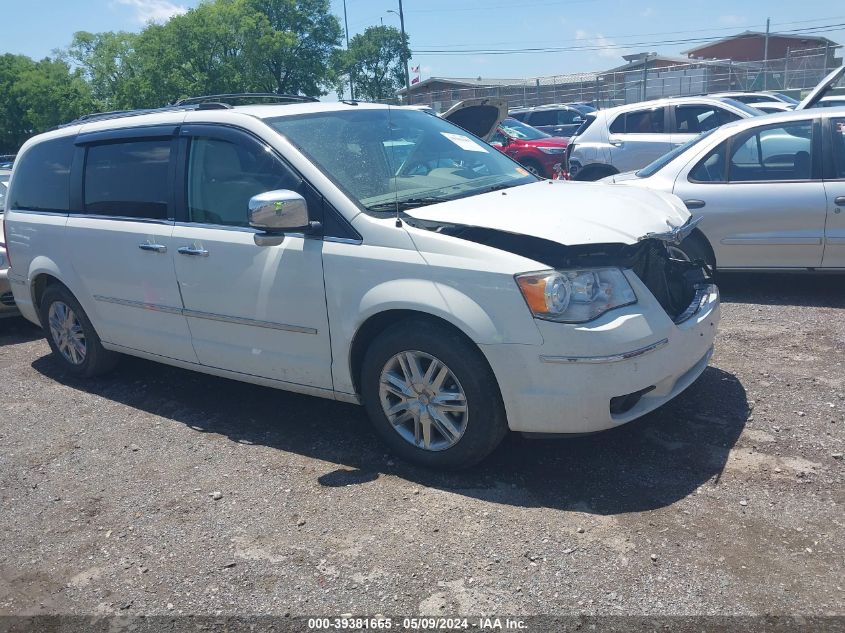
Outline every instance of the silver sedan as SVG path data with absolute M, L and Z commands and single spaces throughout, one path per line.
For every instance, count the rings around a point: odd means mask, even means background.
M 681 248 L 690 258 L 703 259 L 719 270 L 786 270 L 845 269 L 845 108 L 818 108 L 762 116 L 731 123 L 704 134 L 667 154 L 641 170 L 609 177 L 604 181 L 665 191 L 679 195 L 698 222 L 698 229 L 682 243 Z

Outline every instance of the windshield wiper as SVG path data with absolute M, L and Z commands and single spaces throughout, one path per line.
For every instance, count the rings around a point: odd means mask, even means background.
M 411 209 L 432 204 L 448 201 L 448 198 L 430 196 L 428 197 L 416 197 L 385 202 L 367 206 L 367 210 L 378 212 L 385 212 L 394 211 L 398 208 L 400 210 Z

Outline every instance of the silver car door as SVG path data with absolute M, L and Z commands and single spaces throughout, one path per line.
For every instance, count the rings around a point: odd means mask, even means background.
M 610 125 L 608 135 L 611 157 L 611 164 L 620 172 L 624 172 L 639 169 L 666 153 L 670 148 L 670 136 L 665 127 L 665 107 L 658 107 L 627 112 L 619 115 Z
M 822 266 L 828 268 L 845 268 L 845 116 L 829 117 L 825 141 L 829 141 L 829 155 L 832 160 L 825 160 L 825 166 L 830 170 L 825 175 L 825 188 L 827 200 L 827 218 L 825 228 L 825 243 Z
M 722 143 L 690 168 L 682 172 L 676 182 L 675 190 L 695 216 L 702 216 L 700 227 L 712 244 L 719 269 L 794 268 L 818 267 L 821 263 L 827 198 L 819 173 L 820 163 L 816 144 L 813 140 L 814 125 L 811 119 L 762 126 L 744 130 Z

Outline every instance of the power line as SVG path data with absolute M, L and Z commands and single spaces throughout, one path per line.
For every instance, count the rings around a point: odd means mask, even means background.
M 736 26 L 673 31 L 669 31 L 633 34 L 619 35 L 602 35 L 595 37 L 588 37 L 563 40 L 556 38 L 552 40 L 534 40 L 486 42 L 491 46 L 495 45 L 518 44 L 528 41 L 539 44 L 551 42 L 585 42 L 607 40 L 618 40 L 639 37 L 648 37 L 722 31 L 750 30 L 756 28 L 762 28 L 766 26 L 762 23 L 743 26 Z M 777 23 L 773 22 L 772 25 L 779 25 L 783 26 L 797 24 L 804 24 L 829 20 L 845 19 L 845 16 L 829 16 L 829 17 Z M 475 44 L 419 44 L 418 48 L 454 48 L 476 46 Z
M 674 46 L 692 44 L 699 44 L 722 40 L 723 36 L 674 39 L 620 43 L 588 44 L 576 46 L 554 47 L 539 47 L 500 49 L 487 48 L 483 49 L 465 49 L 443 48 L 445 49 L 415 47 L 414 54 L 445 55 L 480 55 L 532 54 L 543 53 L 570 52 L 616 49 L 624 49 L 638 47 Z M 801 34 L 806 35 L 818 33 L 841 31 L 845 27 L 845 23 L 837 23 L 781 31 L 780 35 L 793 34 Z M 748 35 L 744 37 L 754 37 L 756 35 Z M 742 38 L 741 34 L 734 39 Z

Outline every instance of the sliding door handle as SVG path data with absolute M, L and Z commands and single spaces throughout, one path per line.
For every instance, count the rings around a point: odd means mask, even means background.
M 838 206 L 845 206 L 845 196 L 840 196 L 834 199 L 834 203 Z
M 184 255 L 197 256 L 202 257 L 206 257 L 209 255 L 209 251 L 201 248 L 197 248 L 192 246 L 185 246 L 178 248 L 178 253 Z
M 165 245 L 147 242 L 138 245 L 141 250 L 162 253 L 166 253 L 167 249 Z

